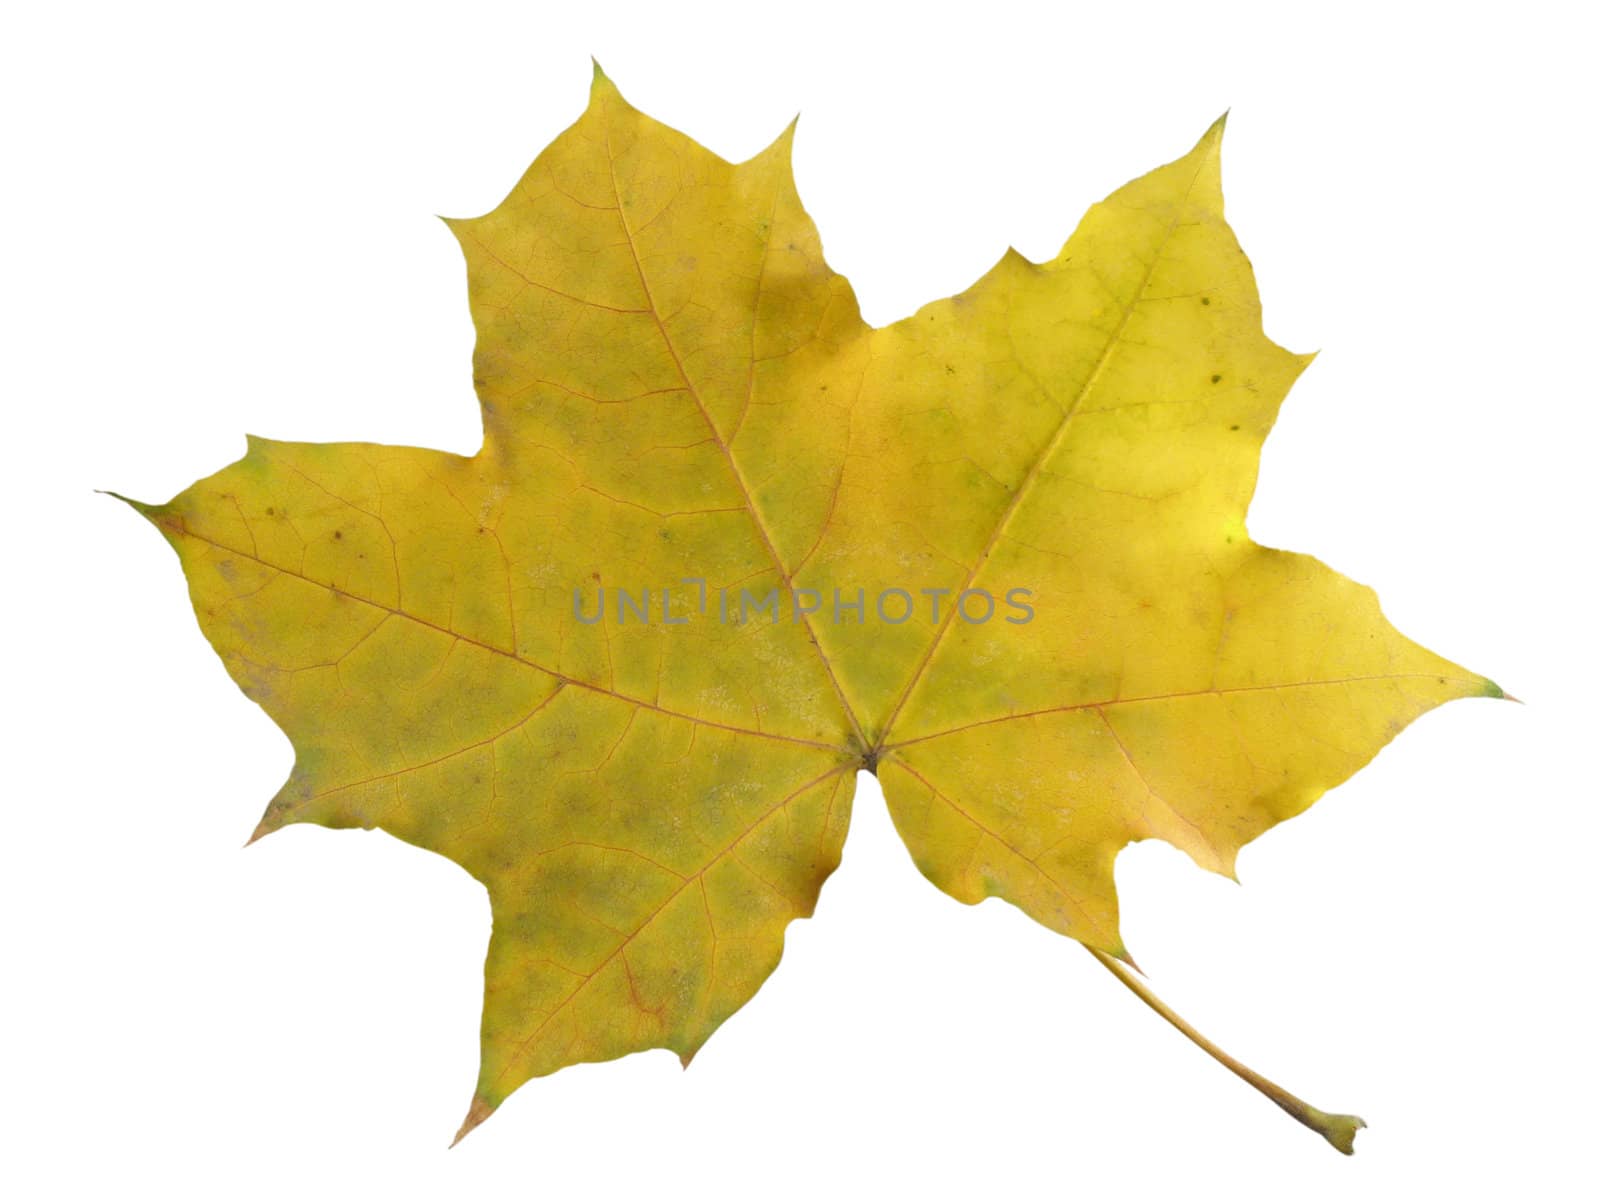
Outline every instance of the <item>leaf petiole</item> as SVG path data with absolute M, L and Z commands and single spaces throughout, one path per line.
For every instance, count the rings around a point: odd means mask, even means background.
M 1096 949 L 1085 945 L 1087 950 L 1143 1002 L 1210 1056 L 1272 1101 L 1297 1121 L 1319 1134 L 1344 1155 L 1353 1155 L 1355 1133 L 1366 1125 L 1362 1119 L 1353 1115 L 1331 1114 L 1312 1106 L 1234 1058 L 1194 1028 L 1152 992 L 1141 977 L 1123 963 Z

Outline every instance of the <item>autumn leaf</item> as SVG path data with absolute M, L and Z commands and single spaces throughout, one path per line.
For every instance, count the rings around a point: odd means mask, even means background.
M 492 903 L 479 1080 L 463 1134 L 530 1077 L 655 1047 L 689 1058 L 778 965 L 786 924 L 809 914 L 842 849 L 857 770 L 877 772 L 896 826 L 923 874 L 963 903 L 998 896 L 1087 947 L 1178 1026 L 1130 967 L 1119 931 L 1112 863 L 1128 842 L 1158 837 L 1227 875 L 1241 846 L 1345 779 L 1417 715 L 1450 698 L 1501 695 L 1496 685 L 1413 644 L 1386 623 L 1371 592 L 1308 557 L 1255 545 L 1244 527 L 1260 449 L 1286 391 L 1309 362 L 1265 338 L 1251 269 L 1222 216 L 1218 121 L 1189 153 L 1094 205 L 1056 259 L 1036 264 L 1010 251 L 971 289 L 879 330 L 863 323 L 849 284 L 829 269 L 790 174 L 792 127 L 756 158 L 734 166 L 631 108 L 598 70 L 589 107 L 487 216 L 449 222 L 466 255 L 485 443 L 471 458 L 411 447 L 250 441 L 245 457 L 162 505 L 137 505 L 178 551 L 201 627 L 239 685 L 293 740 L 295 768 L 262 817 L 257 837 L 294 823 L 379 829 L 453 859 L 486 886 Z M 1189 1034 L 1346 1152 L 1359 1120 L 1315 1111 Z

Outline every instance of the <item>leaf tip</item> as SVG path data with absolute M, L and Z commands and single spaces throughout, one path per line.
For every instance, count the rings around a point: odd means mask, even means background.
M 1225 133 L 1231 111 L 1230 107 L 1214 120 L 1201 139 L 1201 144 L 1214 146 L 1220 143 Z
M 96 494 L 108 496 L 125 504 L 148 519 L 154 521 L 158 512 L 163 507 L 139 501 L 111 490 L 95 489 Z
M 608 98 L 621 99 L 620 93 L 615 83 L 607 74 L 597 59 L 591 56 L 592 70 L 590 93 L 590 106 L 596 105 Z
M 459 1129 L 449 1146 L 453 1148 L 460 1143 L 462 1139 L 489 1117 L 497 1107 L 481 1096 L 475 1096 Z
M 1126 947 L 1119 938 L 1117 946 L 1106 950 L 1105 954 L 1126 966 L 1141 977 L 1147 976 L 1143 969 L 1134 959 Z
M 1494 681 L 1483 677 L 1482 695 L 1489 698 L 1506 700 L 1518 704 L 1524 704 L 1521 699 L 1508 693 Z
M 787 162 L 792 160 L 793 143 L 801 113 L 796 112 L 784 128 L 773 141 L 771 147 Z
M 1012 245 L 1008 245 L 995 266 L 1011 269 L 1019 268 L 1029 270 L 1038 271 L 1039 265 L 1030 259 Z
M 248 847 L 280 829 L 286 824 L 285 810 L 276 800 L 269 805 L 251 834 L 243 846 Z
M 1188 175 L 1182 189 L 1184 207 L 1192 205 L 1221 218 L 1223 209 L 1221 178 L 1221 146 L 1229 115 L 1226 111 L 1210 125 L 1187 153 L 1177 162 L 1185 164 L 1192 175 Z

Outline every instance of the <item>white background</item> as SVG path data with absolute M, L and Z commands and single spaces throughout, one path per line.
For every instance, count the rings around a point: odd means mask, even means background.
M 5 20 L 3 191 L 6 724 L 0 1187 L 14 1197 L 325 1198 L 1135 1197 L 1593 1197 L 1595 1116 L 1594 482 L 1596 446 L 1593 36 L 1564 5 L 1077 5 L 932 7 L 582 4 L 58 6 Z M 1157 844 L 1131 848 L 1118 863 L 1128 943 L 1160 992 L 1218 1042 L 1317 1104 L 1367 1117 L 1355 1158 L 1344 1160 L 1182 1041 L 1079 950 L 998 902 L 965 909 L 925 884 L 895 841 L 876 787 L 864 778 L 844 862 L 772 980 L 684 1072 L 662 1051 L 531 1082 L 458 1148 L 445 1150 L 472 1092 L 487 907 L 484 891 L 452 864 L 383 835 L 295 828 L 239 850 L 292 761 L 288 741 L 231 684 L 196 629 L 175 559 L 150 528 L 93 487 L 159 501 L 242 453 L 242 435 L 400 442 L 471 452 L 479 440 L 462 261 L 438 214 L 482 213 L 585 104 L 592 52 L 635 104 L 733 159 L 752 155 L 799 110 L 799 191 L 869 320 L 883 324 L 970 283 L 1012 242 L 1034 259 L 1054 253 L 1087 203 L 1183 150 L 1231 105 L 1224 159 L 1230 216 L 1257 268 L 1271 335 L 1294 350 L 1322 349 L 1268 442 L 1251 531 L 1377 585 L 1397 626 L 1528 702 L 1459 702 L 1422 719 L 1354 780 L 1242 853 L 1239 888 Z

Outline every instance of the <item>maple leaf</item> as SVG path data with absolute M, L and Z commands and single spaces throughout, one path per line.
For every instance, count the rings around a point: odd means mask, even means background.
M 239 685 L 293 740 L 296 763 L 256 835 L 293 823 L 380 829 L 455 860 L 487 887 L 492 903 L 479 1080 L 463 1134 L 532 1076 L 661 1046 L 687 1060 L 778 964 L 786 924 L 809 913 L 841 853 L 857 770 L 877 772 L 896 826 L 924 875 L 963 903 L 996 895 L 1083 944 L 1169 1020 L 1346 1152 L 1360 1120 L 1319 1112 L 1227 1058 L 1158 1002 L 1131 969 L 1119 934 L 1112 862 L 1128 842 L 1158 837 L 1224 874 L 1241 846 L 1350 775 L 1411 720 L 1442 701 L 1501 690 L 1394 632 L 1370 592 L 1308 557 L 1254 545 L 1243 523 L 1262 441 L 1290 384 L 1309 362 L 1265 338 L 1251 269 L 1223 218 L 1216 124 L 1188 154 L 1094 205 L 1057 258 L 1037 265 L 1010 251 L 971 289 L 879 330 L 863 323 L 849 284 L 828 268 L 789 171 L 792 126 L 766 152 L 735 166 L 632 109 L 598 69 L 589 107 L 487 216 L 451 222 L 468 264 L 485 443 L 471 458 L 417 448 L 250 440 L 245 457 L 162 505 L 137 505 L 178 551 L 202 629 Z

